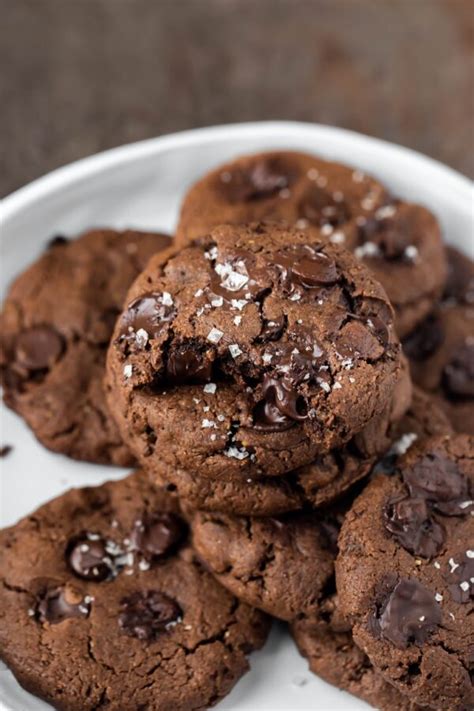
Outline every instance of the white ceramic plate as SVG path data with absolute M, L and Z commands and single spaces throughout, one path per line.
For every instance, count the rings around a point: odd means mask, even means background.
M 2 296 L 10 280 L 39 255 L 48 239 L 55 233 L 73 235 L 93 226 L 129 227 L 174 230 L 180 202 L 187 187 L 205 172 L 224 161 L 242 154 L 273 148 L 303 150 L 351 164 L 379 177 L 397 194 L 430 207 L 440 219 L 447 240 L 472 254 L 474 250 L 473 189 L 470 181 L 441 164 L 406 149 L 350 132 L 323 126 L 294 123 L 273 122 L 226 126 L 192 131 L 141 142 L 106 152 L 62 168 L 18 191 L 4 200 L 0 206 L 1 246 L 1 288 Z M 220 710 L 251 711 L 330 711 L 368 709 L 366 704 L 326 684 L 308 672 L 306 662 L 298 654 L 283 626 L 276 625 L 264 650 L 253 655 L 251 670 L 219 706 Z M 98 484 L 107 479 L 123 477 L 124 471 L 72 461 L 49 452 L 40 446 L 22 421 L 2 406 L 0 444 L 11 444 L 15 449 L 0 463 L 1 526 L 9 525 L 42 503 L 73 486 Z M 10 711 L 42 711 L 52 708 L 25 692 L 5 667 L 0 672 L 0 708 Z

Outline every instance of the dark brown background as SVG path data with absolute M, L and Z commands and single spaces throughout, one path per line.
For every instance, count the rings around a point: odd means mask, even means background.
M 474 0 L 0 0 L 0 132 L 4 155 L 0 175 L 0 194 L 5 194 L 61 164 L 122 143 L 191 127 L 230 122 L 277 118 L 320 122 L 346 127 L 413 147 L 445 162 L 468 175 L 474 177 L 473 136 L 473 72 Z

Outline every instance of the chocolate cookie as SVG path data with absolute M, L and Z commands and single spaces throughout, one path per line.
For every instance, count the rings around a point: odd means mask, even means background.
M 410 360 L 412 375 L 415 382 L 438 397 L 455 430 L 474 435 L 474 263 L 455 249 L 448 248 L 449 276 L 443 299 L 436 309 L 404 342 L 404 349 Z
M 446 260 L 438 223 L 434 216 L 424 207 L 394 199 L 379 182 L 350 167 L 325 161 L 310 155 L 292 152 L 272 152 L 243 157 L 216 169 L 197 182 L 188 192 L 183 203 L 177 233 L 178 243 L 186 244 L 205 235 L 216 225 L 224 223 L 237 224 L 259 219 L 282 219 L 301 228 L 314 226 L 321 230 L 324 236 L 335 243 L 343 244 L 372 269 L 376 277 L 384 287 L 395 309 L 397 330 L 400 336 L 408 334 L 430 311 L 441 294 L 446 276 Z
M 317 514 L 293 514 L 278 518 L 256 518 L 197 512 L 191 518 L 192 538 L 193 546 L 199 557 L 220 583 L 241 600 L 278 618 L 289 621 L 305 617 L 318 617 L 326 586 L 331 582 L 334 574 L 335 542 L 339 526 L 338 515 L 342 516 L 343 507 L 340 512 L 336 510 Z
M 147 469 L 183 469 L 203 477 L 236 474 L 243 476 L 279 476 L 345 443 L 388 409 L 402 368 L 400 346 L 393 330 L 392 309 L 382 288 L 353 256 L 335 246 L 320 241 L 318 235 L 265 222 L 247 226 L 216 228 L 209 237 L 168 259 L 154 258 L 129 292 L 128 305 L 118 322 L 107 361 L 110 394 L 124 439 Z
M 422 711 L 422 707 L 412 701 L 384 679 L 374 668 L 367 656 L 354 642 L 350 631 L 336 629 L 332 626 L 304 620 L 292 625 L 291 631 L 300 652 L 307 659 L 310 670 L 325 681 L 358 697 L 381 711 Z
M 198 565 L 186 542 L 186 527 L 172 498 L 149 485 L 141 472 L 120 481 L 98 487 L 73 490 L 41 507 L 35 513 L 0 533 L 2 556 L 0 598 L 0 654 L 23 687 L 53 704 L 56 709 L 87 711 L 105 707 L 113 711 L 204 709 L 221 699 L 248 668 L 247 654 L 264 643 L 268 629 L 267 617 L 235 599 Z
M 345 519 L 338 539 L 340 551 L 336 566 L 338 601 L 341 614 L 352 622 L 354 641 L 368 656 L 375 669 L 416 703 L 449 711 L 471 708 L 474 703 L 474 693 L 470 676 L 472 672 L 474 628 L 472 608 L 474 574 L 473 549 L 474 440 L 465 434 L 434 438 L 412 447 L 398 462 L 398 474 L 375 477 L 355 502 Z
M 316 508 L 334 501 L 358 481 L 368 475 L 378 458 L 373 454 L 361 452 L 359 438 L 355 438 L 345 446 L 317 458 L 310 464 L 280 477 L 248 477 L 223 473 L 217 478 L 199 476 L 199 472 L 189 472 L 183 469 L 166 469 L 161 478 L 155 469 L 151 475 L 153 480 L 179 495 L 191 508 L 239 515 L 270 516 L 306 508 Z M 450 424 L 443 412 L 432 398 L 415 388 L 411 405 L 400 423 L 391 425 L 383 440 L 393 443 L 390 451 L 381 459 L 380 466 L 385 470 L 393 468 L 398 453 L 405 451 L 414 441 L 438 434 L 444 434 L 451 431 Z
M 53 239 L 46 252 L 11 285 L 0 317 L 0 372 L 4 389 L 4 402 L 23 417 L 41 443 L 50 449 L 78 459 L 128 466 L 133 460 L 107 410 L 102 382 L 104 376 L 106 349 L 128 288 L 153 254 L 169 246 L 172 240 L 166 235 L 129 231 L 121 233 L 110 230 L 96 230 L 70 241 L 60 237 Z
M 211 229 L 220 224 L 239 224 L 261 219 L 282 219 L 292 224 L 297 222 L 300 228 L 309 225 L 323 228 L 327 235 L 352 219 L 363 218 L 385 204 L 389 197 L 384 186 L 377 181 L 358 170 L 304 153 L 285 151 L 276 151 L 241 157 L 210 172 L 190 188 L 185 197 L 182 205 L 176 237 L 178 244 L 185 245 L 208 234 Z

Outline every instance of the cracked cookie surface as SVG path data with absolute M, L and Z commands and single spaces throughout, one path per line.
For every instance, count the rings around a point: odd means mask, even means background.
M 105 708 L 115 711 L 134 711 L 145 708 L 155 711 L 205 709 L 224 697 L 248 667 L 247 654 L 264 643 L 269 627 L 266 616 L 235 599 L 198 565 L 187 543 L 187 530 L 175 500 L 164 492 L 148 485 L 146 476 L 139 471 L 123 480 L 98 487 L 72 490 L 45 505 L 13 527 L 1 531 L 0 655 L 24 687 L 64 711 L 90 711 Z
M 447 284 L 441 301 L 434 310 L 403 343 L 405 352 L 409 358 L 413 380 L 418 384 L 437 397 L 456 431 L 474 435 L 474 262 L 452 247 L 447 247 L 449 269 Z
M 220 583 L 240 599 L 278 618 L 289 621 L 305 617 L 318 617 L 326 586 L 332 581 L 334 570 L 335 544 L 343 510 L 343 506 L 317 515 L 299 514 L 267 518 L 228 516 L 224 514 L 197 512 L 190 518 L 193 546 L 199 557 Z
M 279 476 L 348 441 L 389 408 L 402 366 L 400 346 L 393 328 L 393 312 L 383 289 L 349 253 L 321 240 L 318 235 L 269 223 L 258 223 L 248 226 L 216 228 L 206 239 L 166 259 L 153 258 L 126 297 L 128 305 L 118 322 L 108 356 L 109 392 L 124 439 L 148 471 L 158 467 L 176 468 L 216 478 L 220 474 Z
M 152 255 L 170 245 L 172 239 L 166 235 L 131 231 L 94 230 L 70 241 L 62 237 L 53 239 L 45 253 L 13 282 L 8 292 L 0 318 L 0 368 L 6 404 L 24 418 L 42 444 L 52 450 L 78 459 L 126 466 L 133 464 L 133 458 L 123 443 L 117 428 L 106 407 L 103 385 L 106 351 L 116 319 L 121 310 L 127 290 Z
M 237 224 L 259 219 L 282 219 L 301 228 L 315 227 L 321 230 L 326 239 L 345 246 L 370 268 L 384 287 L 395 309 L 397 330 L 400 336 L 406 335 L 427 315 L 441 294 L 446 276 L 446 261 L 439 226 L 433 214 L 423 207 L 395 199 L 383 185 L 371 177 L 348 166 L 326 161 L 307 154 L 282 151 L 245 156 L 215 169 L 190 188 L 183 202 L 176 238 L 180 244 L 188 244 L 191 240 L 203 237 L 216 225 L 226 223 Z
M 318 508 L 339 498 L 343 493 L 369 474 L 378 458 L 372 453 L 364 453 L 357 437 L 343 447 L 316 458 L 312 463 L 280 477 L 245 477 L 223 473 L 217 477 L 203 477 L 198 473 L 176 468 L 166 468 L 161 477 L 157 468 L 149 474 L 159 485 L 166 485 L 180 496 L 186 504 L 192 508 L 240 515 L 269 516 L 296 510 Z M 435 435 L 444 434 L 451 431 L 450 422 L 435 400 L 415 387 L 412 403 L 401 420 L 389 426 L 388 432 L 383 432 L 384 448 L 394 447 L 381 459 L 385 468 L 392 467 L 398 451 L 407 447 L 415 441 Z
M 471 707 L 474 701 L 471 677 L 474 630 L 472 616 L 474 586 L 473 514 L 474 458 L 473 439 L 465 434 L 433 438 L 414 446 L 397 462 L 396 471 L 392 476 L 377 475 L 356 500 L 344 521 L 339 538 L 339 554 L 336 566 L 339 611 L 351 622 L 354 640 L 385 679 L 416 702 L 437 709 L 458 710 Z
M 240 599 L 279 618 L 289 621 L 307 620 L 310 626 L 325 621 L 329 598 L 334 588 L 333 578 L 339 528 L 357 493 L 363 486 L 362 482 L 336 502 L 312 512 L 302 512 L 267 518 L 231 515 L 198 511 L 190 515 L 193 545 L 200 558 L 221 583 Z M 415 441 L 420 442 L 436 433 L 450 432 L 449 424 L 442 412 L 422 392 L 416 391 L 413 403 L 403 419 L 390 428 L 392 445 L 379 464 L 380 468 L 393 470 L 402 453 L 409 450 Z M 350 455 L 342 451 L 339 456 L 344 463 Z M 299 482 L 306 480 L 303 474 Z

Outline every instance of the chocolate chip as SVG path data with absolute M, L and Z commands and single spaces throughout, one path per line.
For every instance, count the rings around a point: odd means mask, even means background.
M 324 253 L 308 245 L 298 245 L 276 254 L 274 262 L 280 273 L 280 278 L 283 288 L 291 293 L 297 285 L 308 289 L 318 288 L 335 284 L 339 278 L 339 274 L 335 261 Z
M 444 332 L 439 318 L 435 315 L 429 315 L 403 342 L 403 347 L 406 354 L 412 360 L 419 362 L 426 360 L 440 347 L 444 340 Z
M 135 522 L 135 526 L 130 536 L 130 542 L 132 549 L 139 551 L 146 559 L 150 560 L 161 557 L 173 550 L 179 542 L 183 539 L 186 532 L 186 527 L 184 521 L 177 516 L 171 513 L 156 513 L 151 515 L 147 514 L 140 520 Z
M 54 587 L 56 588 L 47 589 L 40 595 L 35 611 L 37 619 L 42 623 L 56 624 L 61 622 L 66 619 L 78 617 L 88 617 L 90 610 L 90 602 L 86 602 L 81 595 L 62 587 Z
M 132 343 L 136 338 L 137 331 L 142 331 L 146 334 L 146 338 L 156 337 L 162 328 L 162 324 L 168 322 L 174 318 L 176 311 L 171 296 L 166 292 L 164 293 L 147 293 L 131 302 L 122 316 L 120 334 L 122 338 L 130 339 Z
M 315 185 L 309 188 L 303 196 L 298 206 L 298 211 L 299 217 L 307 220 L 311 223 L 320 226 L 327 224 L 336 227 L 346 222 L 350 219 L 350 212 L 346 203 L 342 200 L 337 202 L 331 194 Z
M 293 179 L 286 168 L 279 159 L 262 159 L 245 170 L 240 168 L 230 173 L 222 173 L 220 177 L 220 188 L 230 202 L 250 202 L 268 198 L 273 196 L 284 188 L 288 188 Z
M 74 538 L 67 547 L 66 556 L 68 563 L 72 570 L 79 578 L 98 582 L 103 581 L 110 577 L 113 571 L 113 561 L 111 556 L 107 551 L 107 542 L 97 534 L 85 533 Z
M 474 398 L 474 338 L 467 341 L 458 348 L 453 354 L 449 363 L 445 366 L 443 374 L 443 386 L 448 395 L 452 398 Z
M 336 350 L 341 356 L 350 358 L 359 357 L 365 360 L 370 360 L 374 361 L 380 358 L 384 354 L 385 350 L 377 337 L 370 332 L 369 328 L 357 320 L 352 320 L 344 325 L 337 337 L 336 342 Z
M 187 345 L 184 345 L 173 348 L 168 357 L 166 372 L 169 379 L 174 383 L 180 384 L 187 383 L 203 383 L 211 381 L 212 371 L 212 361 L 206 355 Z
M 378 628 L 382 637 L 390 641 L 399 649 L 405 649 L 411 644 L 423 645 L 440 624 L 442 619 L 441 608 L 430 591 L 415 579 L 402 579 L 396 585 L 386 600 L 380 612 L 375 619 Z
M 432 516 L 431 509 L 424 498 L 399 497 L 390 499 L 384 509 L 384 525 L 388 532 L 409 552 L 428 559 L 435 557 L 442 550 L 445 539 L 445 530 Z
M 368 218 L 363 225 L 359 226 L 359 239 L 360 245 L 370 241 L 377 246 L 386 260 L 393 261 L 398 261 L 406 258 L 406 249 L 411 246 L 413 241 L 414 225 L 411 216 L 406 215 L 402 217 L 399 216 L 395 219 L 387 217 L 382 219 L 374 218 Z
M 468 480 L 459 469 L 456 463 L 452 461 L 442 454 L 431 452 L 418 459 L 411 467 L 405 467 L 402 472 L 403 479 L 410 493 L 413 498 L 421 498 L 431 503 L 434 508 L 443 514 L 456 516 L 465 515 L 471 510 L 464 504 L 471 499 Z
M 263 321 L 261 333 L 256 340 L 263 343 L 280 339 L 286 326 L 286 317 L 282 315 L 273 319 L 265 320 Z
M 155 639 L 176 623 L 182 620 L 182 611 L 178 604 L 167 595 L 157 591 L 151 590 L 137 592 L 121 600 L 122 611 L 119 616 L 118 623 L 123 632 L 128 635 L 143 640 L 150 641 Z
M 0 448 L 0 458 L 4 458 L 8 456 L 11 452 L 13 449 L 14 448 L 10 445 L 5 445 L 1 447 Z
M 369 328 L 374 334 L 377 338 L 385 350 L 390 342 L 390 333 L 389 329 L 387 325 L 380 317 L 376 316 L 371 316 L 366 322 Z
M 263 399 L 259 402 L 254 410 L 254 425 L 257 429 L 277 431 L 287 429 L 297 421 L 305 420 L 308 415 L 306 401 L 294 388 L 291 382 L 286 378 L 277 378 L 266 374 L 263 379 L 262 390 Z
M 52 328 L 47 326 L 36 326 L 21 332 L 18 336 L 15 343 L 15 360 L 17 365 L 29 371 L 36 371 L 48 369 L 59 359 L 63 352 L 64 348 L 64 342 L 59 333 Z
M 444 576 L 448 584 L 448 588 L 452 598 L 457 604 L 468 604 L 474 597 L 474 558 L 468 556 L 466 551 L 462 556 L 456 556 L 451 558 L 448 564 L 451 569 Z M 472 557 L 472 551 L 469 552 Z

